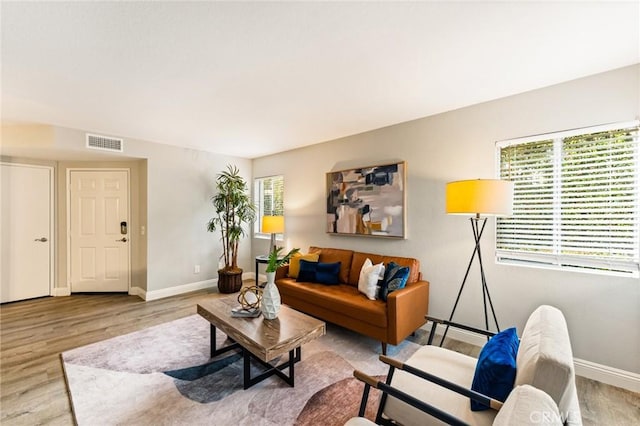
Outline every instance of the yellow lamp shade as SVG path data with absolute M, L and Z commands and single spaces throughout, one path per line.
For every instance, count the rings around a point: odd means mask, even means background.
M 262 233 L 271 233 L 273 234 L 284 233 L 285 228 L 284 227 L 284 216 L 263 216 L 262 221 Z
M 478 179 L 474 180 L 469 180 L 450 182 L 446 184 L 446 213 L 451 214 L 466 214 L 502 216 L 508 216 L 513 214 L 513 195 L 514 185 L 511 181 L 491 179 Z

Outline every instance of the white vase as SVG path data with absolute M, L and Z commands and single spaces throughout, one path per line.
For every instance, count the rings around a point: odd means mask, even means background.
M 275 272 L 266 272 L 267 281 L 263 291 L 261 306 L 262 313 L 265 319 L 273 319 L 277 318 L 281 304 L 281 298 L 277 287 L 275 284 Z

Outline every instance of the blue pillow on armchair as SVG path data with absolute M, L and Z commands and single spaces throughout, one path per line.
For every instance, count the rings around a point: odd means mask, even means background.
M 407 282 L 410 272 L 410 267 L 403 267 L 392 261 L 388 263 L 385 269 L 384 277 L 380 287 L 379 296 L 380 300 L 386 301 L 388 294 L 396 290 L 404 288 Z
M 480 353 L 477 363 L 471 389 L 490 397 L 498 400 L 504 402 L 513 388 L 516 374 L 516 359 L 519 346 L 519 339 L 516 333 L 516 328 L 512 327 L 496 334 L 485 344 Z M 489 407 L 471 399 L 471 411 L 480 411 L 489 409 Z

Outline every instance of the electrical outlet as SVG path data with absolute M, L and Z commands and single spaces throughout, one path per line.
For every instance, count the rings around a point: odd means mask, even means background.
M 140 232 L 141 236 L 144 236 L 145 234 L 145 226 L 141 226 L 140 228 Z
M 199 274 L 200 272 L 200 265 L 196 265 L 198 264 L 194 265 L 194 274 Z

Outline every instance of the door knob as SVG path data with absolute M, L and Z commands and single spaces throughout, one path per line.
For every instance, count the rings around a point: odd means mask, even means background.
M 41 237 L 43 238 L 36 239 L 33 241 L 40 242 L 46 242 L 49 240 L 45 237 Z
M 126 237 L 124 237 L 118 240 L 115 241 L 117 242 L 126 242 L 128 241 Z

